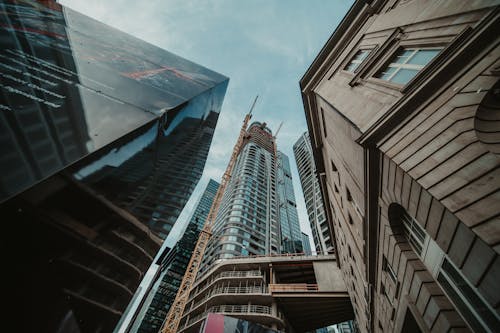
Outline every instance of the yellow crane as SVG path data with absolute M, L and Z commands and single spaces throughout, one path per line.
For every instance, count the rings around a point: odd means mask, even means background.
M 233 149 L 231 157 L 224 173 L 219 187 L 217 191 L 203 227 L 201 231 L 185 273 L 174 301 L 170 308 L 162 327 L 160 333 L 176 333 L 186 304 L 188 300 L 192 285 L 195 281 L 202 260 L 209 240 L 211 236 L 211 231 L 217 215 L 223 195 L 229 181 L 238 155 L 243 145 L 249 120 L 251 119 L 253 109 L 256 103 L 258 96 L 256 96 L 251 107 L 249 112 L 245 116 L 237 141 Z

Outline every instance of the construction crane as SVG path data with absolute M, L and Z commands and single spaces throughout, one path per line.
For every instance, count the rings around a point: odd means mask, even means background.
M 258 96 L 256 96 L 251 107 L 249 112 L 245 116 L 237 141 L 233 149 L 231 157 L 224 173 L 219 187 L 217 191 L 203 227 L 201 231 L 185 273 L 173 303 L 170 308 L 162 327 L 160 333 L 176 333 L 193 284 L 194 283 L 209 240 L 211 236 L 211 231 L 217 215 L 222 199 L 224 193 L 231 176 L 238 155 L 243 145 L 247 127 L 257 100 Z
M 275 133 L 273 137 L 274 141 L 276 141 L 276 139 L 281 128 L 283 124 L 283 121 L 281 121 L 280 126 L 279 124 L 278 128 Z

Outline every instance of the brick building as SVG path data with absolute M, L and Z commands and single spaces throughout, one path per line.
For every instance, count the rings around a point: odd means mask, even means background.
M 356 2 L 316 58 L 300 82 L 305 110 L 328 220 L 333 229 L 338 259 L 353 305 L 361 332 L 499 332 L 500 292 L 497 286 L 500 276 L 500 171 L 500 122 L 499 83 L 499 20 L 498 1 L 465 1 L 382 0 Z

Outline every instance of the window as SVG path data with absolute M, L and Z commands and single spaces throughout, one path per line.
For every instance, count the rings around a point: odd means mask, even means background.
M 332 160 L 331 161 L 331 167 L 333 172 L 338 172 L 338 170 L 336 166 Z
M 369 54 L 371 50 L 359 50 L 354 56 L 344 69 L 346 71 L 354 73 L 359 66 L 368 55 Z
M 426 237 L 426 233 L 416 220 L 414 219 L 405 212 L 401 217 L 403 225 L 403 231 L 408 241 L 418 255 L 422 257 L 423 248 L 425 243 Z
M 327 132 L 325 119 L 324 112 L 323 108 L 320 108 L 321 110 L 322 126 L 323 124 L 324 137 L 327 137 Z
M 388 262 L 385 256 L 383 256 L 382 265 L 383 270 L 387 272 L 393 282 L 396 283 L 397 281 L 397 277 L 396 273 Z
M 389 63 L 376 73 L 374 77 L 384 80 L 403 85 L 407 83 L 440 52 L 441 48 L 431 48 L 427 49 L 415 48 L 401 48 L 396 53 L 389 62 Z
M 350 191 L 346 186 L 346 197 L 349 202 L 353 201 L 352 200 L 352 196 Z
M 478 332 L 496 332 L 500 326 L 500 316 L 494 312 L 480 296 L 477 292 L 462 276 L 459 272 L 446 257 L 442 265 L 441 270 L 437 278 L 446 293 L 457 307 L 468 323 Z

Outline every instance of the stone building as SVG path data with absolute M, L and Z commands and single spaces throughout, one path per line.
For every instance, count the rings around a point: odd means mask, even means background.
M 500 292 L 497 282 L 500 278 L 500 173 L 498 167 L 500 163 L 499 58 L 499 22 L 498 1 L 465 1 L 381 0 L 377 1 L 356 1 L 346 16 L 320 52 L 300 82 L 305 110 L 328 220 L 333 229 L 338 259 L 354 308 L 356 319 L 362 332 L 499 332 Z

